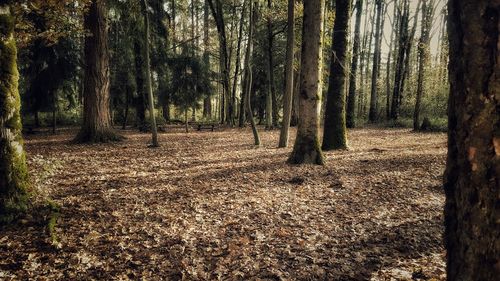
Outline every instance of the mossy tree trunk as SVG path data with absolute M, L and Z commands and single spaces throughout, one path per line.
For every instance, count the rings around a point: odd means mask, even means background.
M 350 6 L 351 0 L 336 0 L 336 14 L 334 23 L 332 53 L 330 72 L 325 115 L 324 133 L 322 146 L 322 150 L 347 149 L 346 117 L 346 101 L 345 88 L 347 83 L 345 66 L 347 61 L 348 35 L 349 28 Z
M 79 132 L 75 140 L 78 142 L 101 142 L 118 141 L 124 138 L 114 131 L 112 127 L 110 109 L 110 79 L 109 56 L 107 18 L 107 9 L 106 0 L 94 0 L 91 4 L 87 13 L 84 19 L 84 26 L 92 35 L 85 37 L 84 55 L 85 53 L 85 75 L 84 79 L 83 112 L 83 123 Z
M 347 103 L 346 122 L 346 126 L 349 128 L 354 128 L 356 125 L 356 85 L 357 77 L 358 65 L 360 54 L 360 30 L 362 11 L 363 4 L 363 0 L 356 0 L 356 11 L 355 32 L 353 45 L 351 69 L 349 77 L 350 80 L 349 85 L 348 99 Z
M 289 126 L 290 128 L 292 110 L 294 78 L 294 58 L 295 36 L 295 32 L 294 28 L 295 22 L 295 15 L 294 11 L 295 7 L 295 0 L 288 0 L 288 15 L 287 20 L 288 24 L 287 29 L 287 45 L 286 54 L 285 77 L 285 91 L 283 105 L 283 121 L 280 134 L 279 145 L 280 149 L 288 146 L 289 134 Z
M 14 219 L 17 214 L 26 210 L 28 198 L 28 181 L 26 160 L 23 147 L 22 128 L 20 109 L 21 104 L 18 89 L 18 83 L 19 75 L 17 67 L 17 50 L 14 37 L 14 19 L 7 4 L 0 4 L 0 224 L 7 223 Z
M 499 28 L 500 9 L 498 1 L 480 0 L 448 1 L 449 22 L 448 27 L 450 54 L 449 72 L 450 80 L 448 150 L 444 187 L 446 195 L 445 212 L 445 239 L 447 251 L 447 268 L 448 280 L 497 280 L 500 275 L 500 210 L 499 206 L 500 190 L 500 101 Z
M 301 58 L 301 69 L 299 99 L 299 119 L 297 135 L 292 153 L 289 158 L 288 162 L 294 164 L 324 164 L 324 160 L 319 141 L 319 121 L 320 99 L 319 85 L 321 85 L 321 74 L 320 67 L 321 63 L 323 22 L 325 0 L 310 0 L 304 2 L 304 8 L 302 38 L 303 38 Z

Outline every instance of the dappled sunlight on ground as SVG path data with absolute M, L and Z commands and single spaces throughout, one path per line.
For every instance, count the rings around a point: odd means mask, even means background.
M 418 134 L 402 129 L 358 129 L 350 132 L 350 150 L 326 153 L 327 166 L 292 166 L 285 163 L 291 149 L 276 149 L 279 131 L 262 132 L 263 147 L 254 148 L 250 129 L 228 129 L 214 132 L 166 133 L 160 135 L 161 147 L 156 149 L 145 148 L 150 135 L 126 131 L 127 140 L 117 144 L 93 145 L 74 145 L 69 142 L 74 132 L 66 131 L 55 136 L 29 136 L 26 145 L 31 171 L 41 192 L 62 206 L 56 230 L 58 245 L 52 245 L 44 224 L 38 219 L 29 217 L 21 224 L 0 230 L 0 278 L 24 279 L 38 276 L 50 279 L 86 280 L 90 279 L 201 280 L 389 280 L 444 278 L 442 235 L 442 208 L 444 201 L 441 183 L 446 151 L 446 134 Z

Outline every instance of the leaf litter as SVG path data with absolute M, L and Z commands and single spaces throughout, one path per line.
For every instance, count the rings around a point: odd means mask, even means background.
M 254 148 L 250 129 L 227 129 L 214 132 L 166 133 L 160 135 L 161 148 L 151 149 L 146 147 L 150 135 L 126 131 L 127 140 L 121 143 L 98 145 L 74 145 L 69 142 L 75 132 L 67 129 L 57 136 L 43 135 L 28 136 L 26 147 L 32 178 L 39 192 L 61 206 L 60 215 L 55 229 L 59 241 L 58 248 L 52 245 L 44 223 L 35 213 L 27 216 L 22 223 L 0 229 L 0 279 L 5 280 L 341 280 L 445 280 L 444 248 L 442 244 L 444 196 L 441 187 L 446 151 L 446 134 L 419 134 L 403 129 L 383 129 L 367 128 L 353 130 L 349 132 L 350 150 L 324 153 L 328 163 L 324 166 L 293 166 L 285 163 L 292 148 L 276 149 L 279 131 L 262 131 L 262 147 Z

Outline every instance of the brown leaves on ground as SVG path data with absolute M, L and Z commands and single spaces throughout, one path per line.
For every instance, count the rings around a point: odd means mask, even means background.
M 442 208 L 444 197 L 440 186 L 446 150 L 445 134 L 418 134 L 405 130 L 362 129 L 350 132 L 350 151 L 326 152 L 327 166 L 293 166 L 285 163 L 291 149 L 276 149 L 278 131 L 262 132 L 263 147 L 254 148 L 250 130 L 227 130 L 215 132 L 169 133 L 160 135 L 161 148 L 151 149 L 146 147 L 150 135 L 128 132 L 124 143 L 99 145 L 74 145 L 69 143 L 74 132 L 68 132 L 55 136 L 31 136 L 26 143 L 32 176 L 41 192 L 62 206 L 56 230 L 59 247 L 52 245 L 45 226 L 35 215 L 26 222 L 0 230 L 0 279 L 85 280 L 219 280 L 418 280 L 443 279 L 444 273 L 442 238 Z

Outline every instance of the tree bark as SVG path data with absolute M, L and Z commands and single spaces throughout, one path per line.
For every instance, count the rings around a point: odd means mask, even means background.
M 218 33 L 219 37 L 219 43 L 220 57 L 219 61 L 222 78 L 223 91 L 221 101 L 221 110 L 220 114 L 222 123 L 226 122 L 228 119 L 227 113 L 228 109 L 227 98 L 230 93 L 229 80 L 230 82 L 229 73 L 229 60 L 227 40 L 226 33 L 226 29 L 224 21 L 224 17 L 223 13 L 222 4 L 220 0 L 215 0 L 215 5 L 213 0 L 208 0 L 209 6 L 212 12 L 212 14 L 215 20 Z
M 152 147 L 159 147 L 156 121 L 154 101 L 152 86 L 150 55 L 150 47 L 149 41 L 150 31 L 149 16 L 147 0 L 142 0 L 141 4 L 143 12 L 145 29 L 144 40 L 145 47 L 146 73 L 146 87 L 148 95 L 149 112 L 150 118 L 150 122 L 152 137 Z
M 295 15 L 294 11 L 295 7 L 295 0 L 288 0 L 287 37 L 286 57 L 285 74 L 285 92 L 283 106 L 283 123 L 281 129 L 279 143 L 278 147 L 283 148 L 288 146 L 289 136 L 289 130 L 291 119 L 292 108 L 293 90 L 294 82 L 293 78 L 294 74 L 294 58 L 295 36 L 294 26 L 295 24 Z
M 144 86 L 145 82 L 144 71 L 143 48 L 142 44 L 143 44 L 142 40 L 136 39 L 134 43 L 135 67 L 135 76 L 137 91 L 137 97 L 135 98 L 136 118 L 136 125 L 139 129 L 141 131 L 145 130 L 145 111 L 146 113 Z M 164 108 L 169 105 L 167 99 L 164 104 Z
M 399 116 L 399 112 L 401 100 L 402 91 L 404 87 L 404 81 L 403 77 L 405 56 L 407 47 L 406 43 L 408 39 L 409 12 L 409 4 L 408 0 L 403 0 L 403 10 L 399 17 L 398 36 L 398 52 L 395 69 L 395 75 L 391 107 L 391 119 L 396 120 Z
M 353 54 L 349 79 L 350 79 L 349 86 L 348 100 L 347 104 L 346 123 L 347 128 L 356 128 L 356 88 L 358 65 L 360 53 L 360 30 L 362 11 L 363 4 L 363 0 L 356 0 L 356 13 L 355 32 L 354 39 L 352 55 Z
M 387 62 L 386 65 L 386 119 L 389 120 L 391 116 L 391 71 L 393 64 L 393 54 L 395 55 L 397 52 L 397 44 L 394 42 L 397 37 L 398 21 L 399 21 L 398 12 L 398 8 L 399 2 L 396 0 L 393 5 L 394 5 L 393 10 L 393 24 L 391 32 L 390 42 Z
M 209 7 L 208 0 L 205 0 L 204 4 L 203 25 L 203 33 L 204 38 L 203 42 L 204 46 L 204 56 L 203 54 L 204 62 L 207 65 L 211 64 L 210 63 L 209 50 L 210 45 L 209 30 Z M 211 97 L 212 96 L 208 95 L 204 98 L 203 103 L 203 117 L 207 118 L 211 118 L 212 116 L 212 106 Z
M 274 69 L 274 56 L 273 51 L 274 47 L 274 43 L 273 24 L 271 16 L 272 8 L 272 0 L 267 0 L 269 17 L 268 16 L 267 28 L 268 46 L 267 44 L 268 64 L 268 84 L 270 96 L 269 102 L 270 106 L 270 110 L 271 114 L 270 113 L 271 122 L 270 127 L 278 127 L 278 108 L 276 92 L 275 86 Z M 266 113 L 267 115 L 267 108 Z
M 500 275 L 500 211 L 499 207 L 500 189 L 500 101 L 499 28 L 500 7 L 498 1 L 479 0 L 448 1 L 449 20 L 448 27 L 450 54 L 449 72 L 451 85 L 449 98 L 448 127 L 448 151 L 444 185 L 446 197 L 445 210 L 445 239 L 447 251 L 447 280 L 497 280 Z
M 320 98 L 319 85 L 321 85 L 321 73 L 320 66 L 322 62 L 321 54 L 322 50 L 323 14 L 325 4 L 324 0 L 310 0 L 304 2 L 304 14 L 303 19 L 301 65 L 302 65 L 300 82 L 299 103 L 299 121 L 297 135 L 292 153 L 289 158 L 288 162 L 294 164 L 315 164 L 324 165 L 324 160 L 319 141 L 319 120 Z
M 236 101 L 236 97 L 237 87 L 239 79 L 240 74 L 241 54 L 241 46 L 243 35 L 243 27 L 246 10 L 246 0 L 244 0 L 242 6 L 243 4 L 238 34 L 237 43 L 236 60 L 234 77 L 232 91 L 232 106 L 233 110 L 231 113 L 231 125 L 235 125 L 236 111 L 237 105 Z M 240 101 L 243 103 L 243 100 Z M 242 114 L 242 112 L 239 113 Z
M 383 27 L 381 23 L 383 4 L 383 0 L 376 0 L 376 7 L 377 12 L 376 21 L 375 46 L 373 61 L 371 87 L 369 119 L 370 122 L 376 122 L 378 118 L 378 104 L 377 85 L 379 74 L 380 65 L 381 47 L 381 41 L 382 31 Z
M 346 118 L 346 97 L 345 92 L 346 82 L 346 71 L 345 67 L 347 60 L 348 37 L 351 0 L 336 0 L 336 13 L 334 25 L 334 29 L 332 35 L 334 38 L 332 48 L 332 56 L 331 60 L 328 91 L 325 115 L 325 121 L 322 148 L 323 150 L 346 149 L 347 145 Z
M 85 66 L 83 112 L 83 123 L 79 132 L 75 139 L 78 142 L 101 142 L 118 141 L 124 139 L 112 129 L 110 110 L 110 79 L 109 58 L 107 17 L 107 8 L 105 0 L 94 0 L 91 4 L 89 10 L 85 16 L 84 21 L 84 27 L 91 32 L 91 36 L 86 36 L 84 49 L 85 57 Z
M 14 32 L 15 20 L 10 11 L 10 7 L 6 4 L 0 4 L 0 69 L 0 83 L 2 86 L 0 93 L 0 224 L 9 223 L 20 213 L 26 211 L 28 200 L 28 176 L 25 153 L 23 146 L 21 115 L 21 102 L 18 87 L 19 75 L 17 65 L 17 50 L 15 42 Z
M 251 104 L 252 83 L 252 71 L 251 58 L 253 51 L 253 35 L 255 27 L 256 11 L 253 4 L 254 0 L 250 0 L 249 15 L 250 18 L 249 23 L 249 31 L 247 47 L 245 57 L 245 70 L 247 79 L 246 80 L 246 104 L 247 114 L 250 121 L 254 138 L 254 144 L 259 147 L 260 144 L 260 139 L 255 120 L 253 116 L 253 112 Z
M 416 98 L 413 120 L 413 127 L 416 132 L 420 129 L 420 119 L 421 103 L 424 92 L 424 81 L 426 73 L 426 68 L 428 61 L 429 57 L 430 39 L 430 33 L 432 26 L 432 22 L 434 14 L 434 1 L 430 0 L 423 0 L 422 9 L 421 36 L 419 42 L 418 49 L 419 55 L 418 76 Z

